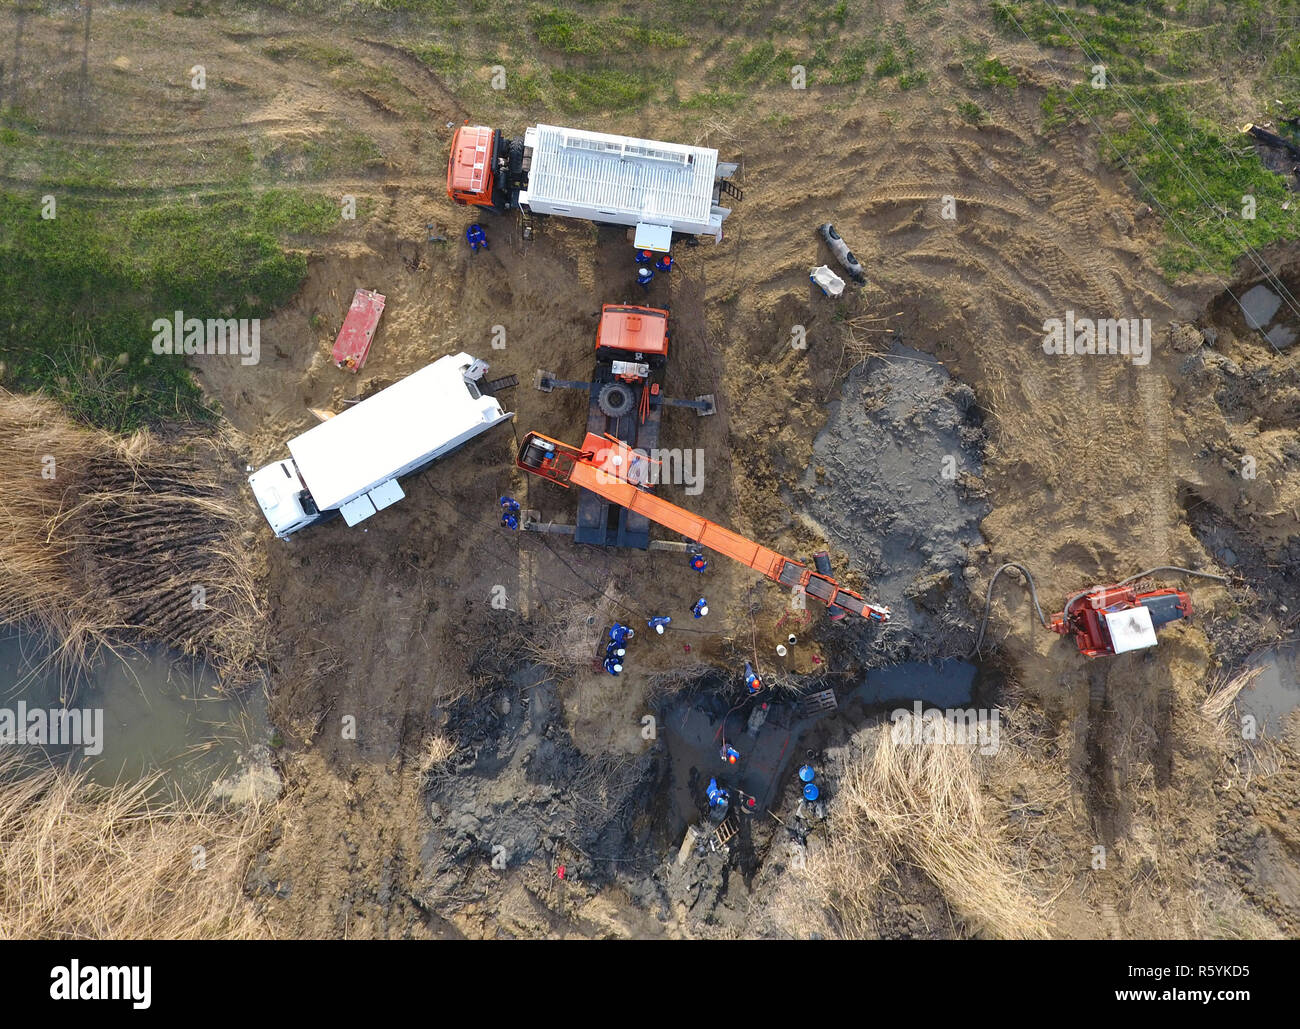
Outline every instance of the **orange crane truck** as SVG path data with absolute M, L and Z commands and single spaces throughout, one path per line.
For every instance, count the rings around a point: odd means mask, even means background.
M 856 592 L 845 589 L 834 579 L 650 493 L 637 484 L 636 462 L 646 460 L 621 441 L 588 433 L 580 449 L 531 431 L 524 439 L 517 458 L 517 467 L 568 488 L 579 487 L 758 571 L 770 579 L 792 590 L 798 588 L 827 605 L 833 612 L 844 611 L 878 621 L 889 621 L 889 608 L 870 604 Z
M 595 345 L 596 365 L 590 382 L 564 380 L 547 371 L 538 371 L 534 385 L 546 393 L 558 388 L 582 390 L 589 395 L 587 433 L 619 439 L 638 453 L 638 470 L 650 472 L 645 458 L 657 450 L 663 406 L 691 407 L 701 416 L 714 414 L 714 398 L 708 394 L 689 401 L 665 397 L 661 381 L 669 350 L 668 312 L 661 309 L 625 304 L 603 304 Z M 608 499 L 587 490 L 580 490 L 574 537 L 578 543 L 646 549 L 649 545 L 649 521 L 642 515 L 610 503 Z

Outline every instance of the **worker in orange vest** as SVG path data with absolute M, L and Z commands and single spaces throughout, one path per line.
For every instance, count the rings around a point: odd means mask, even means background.
M 745 684 L 748 691 L 751 696 L 756 694 L 761 691 L 762 687 L 761 679 L 754 671 L 750 663 L 746 661 L 745 670 Z

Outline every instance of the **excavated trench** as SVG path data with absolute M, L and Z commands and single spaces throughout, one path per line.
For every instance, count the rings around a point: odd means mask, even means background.
M 660 869 L 675 854 L 689 825 L 706 823 L 705 785 L 714 775 L 738 797 L 747 794 L 757 799 L 751 817 L 743 818 L 717 889 L 725 895 L 732 867 L 750 878 L 762 862 L 751 831 L 773 811 L 785 817 L 784 800 L 797 765 L 817 762 L 826 743 L 915 704 L 942 709 L 994 703 L 997 677 L 985 680 L 977 666 L 955 659 L 934 664 L 908 663 L 871 670 L 865 676 L 821 680 L 807 690 L 832 690 L 837 707 L 815 714 L 800 714 L 797 695 L 748 698 L 739 683 L 720 675 L 706 677 L 688 691 L 668 697 L 653 711 L 660 730 L 641 755 L 588 758 L 573 744 L 553 684 L 542 667 L 527 668 L 492 696 L 449 712 L 461 738 L 461 758 L 426 784 L 425 802 L 433 823 L 422 853 L 423 886 L 431 897 L 456 896 L 471 889 L 468 869 L 498 861 L 511 868 L 542 856 L 552 869 L 564 863 L 567 875 L 597 887 L 617 882 L 652 911 L 662 907 L 664 882 Z M 742 753 L 738 766 L 726 766 L 719 753 L 724 738 Z M 766 702 L 765 718 L 756 726 L 750 716 Z

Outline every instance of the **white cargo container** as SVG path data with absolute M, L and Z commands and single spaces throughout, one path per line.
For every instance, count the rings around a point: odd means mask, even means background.
M 513 412 L 505 412 L 495 397 L 482 394 L 477 386 L 488 366 L 463 352 L 440 359 L 288 442 L 290 457 L 265 466 L 249 476 L 249 483 L 268 522 L 278 538 L 285 538 L 305 527 L 340 514 L 351 527 L 405 496 L 397 479 L 421 470 L 474 437 L 513 417 Z
M 717 149 L 548 125 L 528 127 L 522 139 L 508 139 L 500 130 L 468 125 L 457 129 L 448 163 L 448 195 L 457 202 L 504 212 L 519 208 L 532 215 L 553 215 L 635 227 L 636 247 L 667 252 L 674 237 L 709 235 L 721 241 L 723 222 L 732 211 L 721 204 L 724 197 L 740 198 L 741 192 L 728 180 L 739 168 L 735 163 L 720 162 Z

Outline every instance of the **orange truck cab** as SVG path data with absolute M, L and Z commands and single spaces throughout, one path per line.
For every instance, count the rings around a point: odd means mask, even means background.
M 665 364 L 668 353 L 669 335 L 667 326 L 668 312 L 660 309 L 630 305 L 607 304 L 602 306 L 602 314 L 596 336 L 596 356 L 598 361 L 643 364 L 657 369 Z
M 459 204 L 485 207 L 500 213 L 511 209 L 510 178 L 517 175 L 518 156 L 515 151 L 522 151 L 522 145 L 506 140 L 500 131 L 483 126 L 464 125 L 456 130 L 449 155 L 447 190 L 449 198 Z

